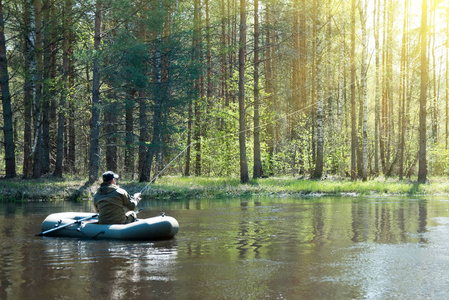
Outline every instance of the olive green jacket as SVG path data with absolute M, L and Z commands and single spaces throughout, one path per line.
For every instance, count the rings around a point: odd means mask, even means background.
M 126 211 L 135 209 L 140 199 L 131 198 L 125 190 L 120 188 L 116 185 L 103 183 L 98 189 L 93 198 L 94 204 L 94 208 L 99 214 L 99 223 L 104 224 L 124 224 L 127 219 L 125 215 Z

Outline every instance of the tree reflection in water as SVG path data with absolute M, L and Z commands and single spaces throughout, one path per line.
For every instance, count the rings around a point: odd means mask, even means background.
M 163 210 L 180 222 L 180 231 L 174 240 L 155 242 L 98 241 L 57 238 L 35 237 L 45 216 L 56 211 L 90 211 L 89 203 L 0 203 L 0 299 L 56 299 L 77 297 L 107 299 L 258 299 L 375 298 L 449 298 L 449 283 L 445 280 L 449 257 L 447 250 L 449 243 L 449 215 L 446 199 L 376 198 L 278 198 L 222 199 L 142 202 L 143 210 L 141 217 L 149 217 Z

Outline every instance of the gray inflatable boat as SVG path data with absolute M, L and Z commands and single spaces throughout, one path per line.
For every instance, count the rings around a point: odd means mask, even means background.
M 163 215 L 145 219 L 137 219 L 135 222 L 127 224 L 114 224 L 110 225 L 102 224 L 98 224 L 98 220 L 97 215 L 92 213 L 72 212 L 65 212 L 61 213 L 50 214 L 42 223 L 41 227 L 42 231 L 39 235 L 59 237 L 69 237 L 93 239 L 108 239 L 131 240 L 164 240 L 173 238 L 177 234 L 179 227 L 177 220 L 172 217 Z

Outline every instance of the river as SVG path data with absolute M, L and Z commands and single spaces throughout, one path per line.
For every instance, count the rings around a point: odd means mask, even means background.
M 449 299 L 449 200 L 444 198 L 378 198 L 332 197 L 312 198 L 264 197 L 245 199 L 211 199 L 176 201 L 142 200 L 140 218 L 151 217 L 163 212 L 177 219 L 180 225 L 179 234 L 172 240 L 155 242 L 103 241 L 42 237 L 34 236 L 40 231 L 40 224 L 48 214 L 65 211 L 90 211 L 90 201 L 72 202 L 44 202 L 0 203 L 0 299 L 253 299 Z

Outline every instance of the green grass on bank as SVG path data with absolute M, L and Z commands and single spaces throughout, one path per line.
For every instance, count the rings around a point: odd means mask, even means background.
M 67 199 L 71 197 L 88 196 L 92 194 L 92 189 L 94 186 L 86 188 L 86 179 L 77 178 L 63 179 L 51 177 L 45 178 L 28 180 L 18 179 L 4 179 L 0 180 L 0 201 L 17 200 L 42 200 Z
M 150 184 L 133 181 L 119 180 L 118 184 L 132 194 L 144 190 L 144 195 L 148 198 L 181 199 L 187 198 L 228 197 L 235 197 L 259 195 L 271 196 L 288 195 L 295 197 L 321 195 L 328 195 L 339 196 L 343 195 L 366 196 L 428 196 L 449 195 L 449 180 L 443 177 L 430 178 L 426 184 L 418 184 L 414 181 L 378 178 L 366 182 L 358 181 L 354 182 L 344 179 L 329 179 L 317 181 L 290 177 L 283 177 L 252 180 L 246 184 L 240 184 L 238 177 L 195 177 L 165 176 Z M 96 182 L 92 185 L 86 184 L 86 180 L 77 178 L 63 179 L 50 178 L 35 180 L 0 180 L 0 200 L 50 200 L 84 198 L 90 198 L 101 182 Z
M 299 196 L 330 195 L 339 196 L 344 195 L 365 196 L 369 195 L 384 196 L 400 196 L 449 195 L 449 181 L 445 178 L 432 178 L 425 184 L 418 184 L 412 181 L 402 181 L 392 178 L 388 179 L 380 178 L 365 182 L 359 181 L 354 182 L 347 180 L 340 180 L 330 179 L 317 181 L 313 180 L 305 180 L 288 177 L 272 178 L 252 180 L 246 184 L 240 184 L 239 178 L 229 178 L 221 177 L 217 178 L 165 176 L 153 184 L 149 185 L 145 192 L 148 196 L 155 197 L 173 197 L 177 198 L 206 197 L 222 197 L 262 195 L 284 195 Z

